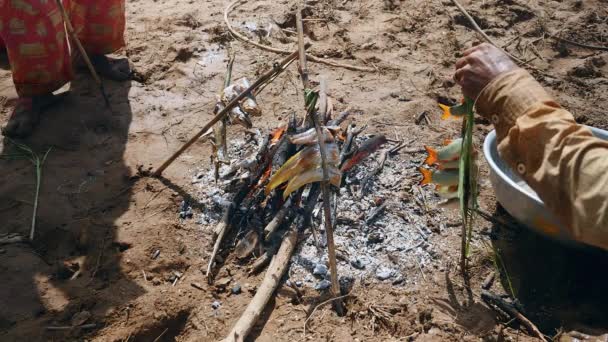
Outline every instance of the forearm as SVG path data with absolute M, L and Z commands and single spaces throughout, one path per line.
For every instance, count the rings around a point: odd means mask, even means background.
M 503 75 L 491 83 L 481 94 L 478 100 L 477 107 L 480 114 L 489 117 L 496 127 L 499 142 L 498 149 L 501 156 L 538 194 L 552 212 L 571 230 L 573 238 L 608 249 L 608 185 L 608 143 L 593 136 L 588 128 L 576 124 L 572 115 L 557 104 L 528 73 L 520 69 Z

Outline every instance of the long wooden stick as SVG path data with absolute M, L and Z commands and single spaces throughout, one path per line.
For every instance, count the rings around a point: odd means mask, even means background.
M 330 192 L 329 173 L 327 163 L 327 152 L 322 133 L 321 125 L 319 117 L 325 117 L 327 107 L 326 84 L 326 80 L 322 77 L 320 88 L 320 101 L 318 118 L 313 111 L 312 115 L 318 139 L 318 143 L 320 147 L 320 152 L 323 174 L 323 180 L 321 184 L 324 214 L 324 223 L 326 234 L 328 249 L 328 254 L 331 277 L 331 295 L 335 297 L 339 296 L 340 292 L 335 248 L 331 210 Z M 333 303 L 337 313 L 340 317 L 344 315 L 344 308 L 340 299 L 336 299 Z
M 323 172 L 323 178 L 321 185 L 324 214 L 324 222 L 326 233 L 328 248 L 328 254 L 331 277 L 331 286 L 330 290 L 332 297 L 336 297 L 340 294 L 335 248 L 331 215 L 331 210 L 329 176 L 326 145 L 323 137 L 321 124 L 315 112 L 314 107 L 309 112 L 315 128 L 317 136 L 321 159 L 321 164 Z M 296 13 L 296 24 L 298 36 L 300 65 L 301 76 L 305 91 L 309 86 L 306 62 L 306 55 L 304 47 L 302 15 L 301 6 Z M 322 78 L 320 84 L 320 94 L 319 111 L 318 116 L 323 118 L 326 116 L 327 108 L 326 79 Z M 344 309 L 340 300 L 335 300 L 334 306 L 339 316 L 344 315 Z
M 195 135 L 170 157 L 154 172 L 153 176 L 157 177 L 161 175 L 166 168 L 170 165 L 185 151 L 193 144 L 214 125 L 221 120 L 244 98 L 250 93 L 270 79 L 285 70 L 285 67 L 298 56 L 299 51 L 295 51 L 278 64 L 275 64 L 272 69 L 268 71 L 260 77 L 248 88 L 231 101 L 217 114 Z M 308 44 L 305 48 L 309 48 Z
M 310 88 L 309 85 L 308 72 L 306 60 L 307 57 L 304 48 L 303 28 L 302 7 L 300 6 L 296 12 L 296 25 L 298 37 L 299 59 L 299 65 L 298 67 L 302 82 L 305 90 Z
M 282 278 L 288 267 L 292 255 L 296 247 L 298 232 L 293 223 L 292 226 L 284 238 L 280 248 L 277 254 L 272 261 L 255 295 L 233 328 L 224 341 L 227 342 L 237 342 L 244 341 L 250 332 L 277 288 Z
M 494 42 L 494 40 L 489 37 L 479 26 L 472 16 L 468 12 L 457 0 L 451 0 L 452 2 L 460 11 L 470 23 L 475 31 L 487 42 L 492 45 L 493 45 L 501 50 L 506 54 L 512 59 L 521 65 L 527 64 L 526 62 L 520 59 L 503 49 Z
M 110 103 L 103 84 L 91 62 L 85 50 L 77 36 L 61 0 L 56 0 L 59 9 L 64 19 L 65 24 L 68 32 L 72 38 L 79 51 L 83 58 L 93 78 L 100 88 L 101 93 L 104 99 L 106 106 L 110 108 Z

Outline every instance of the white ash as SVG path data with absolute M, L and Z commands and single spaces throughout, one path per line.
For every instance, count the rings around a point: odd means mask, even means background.
M 339 192 L 336 224 L 334 235 L 338 256 L 338 272 L 342 280 L 354 279 L 365 284 L 386 282 L 400 287 L 417 283 L 430 268 L 442 269 L 443 259 L 438 247 L 432 244 L 432 236 L 437 233 L 426 227 L 431 223 L 440 231 L 445 228 L 446 219 L 436 207 L 440 200 L 431 188 L 421 188 L 416 185 L 419 180 L 417 170 L 423 155 L 399 154 L 389 156 L 379 174 L 370 176 L 377 167 L 382 151 L 378 151 L 348 172 L 348 176 Z M 313 212 L 314 218 L 313 223 L 321 240 L 322 254 L 318 252 L 311 233 L 299 246 L 292 260 L 289 279 L 303 286 L 325 290 L 330 275 L 329 271 L 324 272 L 328 265 L 323 222 L 322 205 L 320 201 Z M 212 163 L 204 162 L 205 168 L 196 172 L 192 182 L 199 187 L 198 201 L 202 210 L 199 220 L 205 230 L 211 230 L 221 220 L 224 209 L 230 202 L 233 193 L 226 190 L 227 180 L 220 180 L 216 185 Z M 231 136 L 228 156 L 233 160 L 241 160 L 258 151 L 257 142 L 250 139 Z M 383 203 L 386 207 L 373 220 L 366 223 L 371 211 Z M 223 166 L 222 172 L 229 167 Z
M 198 188 L 198 203 L 202 210 L 198 218 L 198 223 L 203 225 L 204 229 L 212 229 L 221 220 L 225 208 L 230 205 L 233 194 L 230 190 L 230 183 L 244 175 L 238 172 L 230 178 L 226 179 L 220 179 L 216 182 L 213 162 L 207 161 L 203 161 L 204 168 L 199 169 L 195 171 L 192 181 Z M 230 136 L 229 142 L 228 155 L 233 162 L 242 160 L 257 152 L 260 141 L 251 138 L 251 134 L 246 134 L 246 137 L 240 137 Z M 222 165 L 220 168 L 220 175 L 229 169 L 229 165 Z
M 337 219 L 334 236 L 338 257 L 338 273 L 341 278 L 354 278 L 367 284 L 384 282 L 396 285 L 405 285 L 417 283 L 430 268 L 441 268 L 441 254 L 431 241 L 433 233 L 427 226 L 430 220 L 438 227 L 445 227 L 442 223 L 445 219 L 436 208 L 439 199 L 431 189 L 420 188 L 416 185 L 418 181 L 417 170 L 420 161 L 412 162 L 412 156 L 399 154 L 388 157 L 382 170 L 376 175 L 369 177 L 370 173 L 377 168 L 381 152 L 376 152 L 350 172 L 340 191 L 338 198 Z M 321 232 L 322 253 L 320 255 L 311 234 L 301 243 L 296 254 L 292 259 L 290 278 L 295 281 L 303 281 L 305 286 L 316 288 L 324 288 L 322 281 L 330 278 L 329 272 L 320 280 L 316 277 L 311 276 L 310 264 L 328 264 L 321 202 L 315 210 L 315 229 Z M 377 215 L 376 219 L 367 224 L 366 220 L 372 210 L 379 206 L 381 201 L 386 204 L 384 210 Z M 361 185 L 365 181 L 365 188 L 362 192 Z

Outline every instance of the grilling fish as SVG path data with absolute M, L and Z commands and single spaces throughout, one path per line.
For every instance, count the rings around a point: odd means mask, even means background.
M 265 191 L 267 195 L 274 189 L 283 183 L 291 180 L 298 175 L 303 173 L 309 170 L 321 167 L 321 159 L 318 145 L 312 145 L 304 148 L 304 149 L 293 156 L 273 175 L 268 184 Z M 327 159 L 327 165 L 334 168 L 339 162 L 339 151 L 337 145 L 334 143 L 325 144 L 328 152 Z
M 302 173 L 298 174 L 289 181 L 287 187 L 284 191 L 283 196 L 285 200 L 293 191 L 294 191 L 307 184 L 315 182 L 319 182 L 323 180 L 323 169 L 320 167 L 316 167 L 318 168 L 308 170 Z M 330 183 L 338 188 L 340 185 L 342 175 L 340 171 L 334 166 L 328 166 L 329 178 Z
M 248 128 L 252 127 L 250 116 L 258 117 L 262 114 L 260 109 L 258 106 L 254 95 L 250 93 L 236 106 L 230 111 L 229 116 L 232 122 L 238 123 Z M 246 78 L 242 78 L 224 89 L 221 96 L 221 100 L 224 105 L 226 105 L 240 94 L 249 88 L 249 82 Z
M 436 150 L 428 146 L 424 146 L 429 156 L 425 159 L 424 163 L 430 166 L 436 164 L 440 164 L 448 162 L 457 161 L 460 156 L 462 145 L 462 138 L 454 140 L 450 142 L 445 146 L 441 148 Z
M 315 127 L 305 131 L 305 132 L 293 135 L 289 137 L 291 143 L 297 145 L 310 145 L 318 143 L 317 136 Z M 330 127 L 323 127 L 323 137 L 325 142 L 334 142 L 334 134 L 339 130 L 339 126 L 332 126 Z
M 460 159 L 457 159 L 452 161 L 441 163 L 438 164 L 437 167 L 440 170 L 451 170 L 458 169 L 460 165 Z
M 424 178 L 420 181 L 420 185 L 430 184 L 431 183 L 442 186 L 457 186 L 459 182 L 459 170 L 438 170 L 436 171 L 423 168 L 418 168 Z

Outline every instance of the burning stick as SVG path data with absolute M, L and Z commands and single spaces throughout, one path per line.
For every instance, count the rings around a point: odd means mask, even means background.
M 287 66 L 298 56 L 299 51 L 295 51 L 279 63 L 273 65 L 273 68 L 261 76 L 248 88 L 231 101 L 217 114 L 194 136 L 187 142 L 176 152 L 163 163 L 153 174 L 156 177 L 161 176 L 164 170 L 169 166 L 184 152 L 193 144 L 212 127 L 219 121 L 226 117 L 230 110 L 240 103 L 240 101 L 246 97 L 252 92 L 268 82 L 274 79 L 274 77 L 284 71 Z M 307 45 L 303 47 L 305 49 L 311 45 Z
M 253 172 L 253 175 L 246 180 L 235 196 L 231 204 L 226 210 L 223 218 L 214 231 L 217 235 L 213 251 L 208 264 L 206 273 L 209 283 L 213 282 L 212 268 L 217 254 L 221 245 L 221 243 L 226 234 L 231 229 L 230 220 L 234 215 L 235 210 L 256 185 L 258 181 L 266 171 L 279 147 L 287 139 L 287 135 L 283 134 L 276 144 L 268 149 L 260 149 L 257 159 L 260 161 L 255 172 Z M 268 144 L 269 140 L 269 136 L 268 135 L 263 144 Z
M 346 172 L 366 158 L 370 155 L 375 152 L 383 145 L 388 141 L 384 135 L 378 135 L 365 141 L 352 156 L 343 163 L 341 167 L 341 172 Z
M 270 223 L 264 228 L 264 232 L 266 240 L 270 239 L 272 235 L 285 221 L 288 226 L 292 223 L 296 215 L 292 215 L 295 211 L 293 206 L 294 202 L 293 198 L 300 198 L 302 191 L 301 189 L 297 194 L 291 197 L 286 201 Z M 271 244 L 270 248 L 264 253 L 254 262 L 249 271 L 249 275 L 258 273 L 270 261 L 272 257 L 277 251 L 279 246 L 276 244 Z

